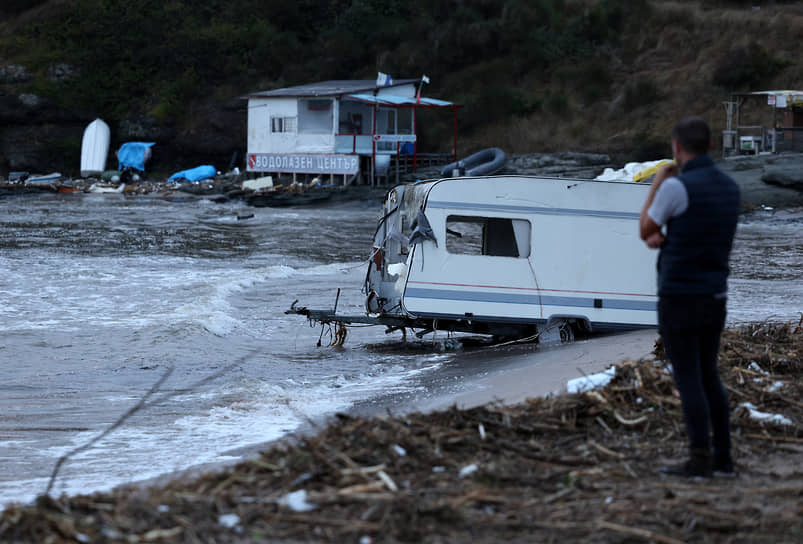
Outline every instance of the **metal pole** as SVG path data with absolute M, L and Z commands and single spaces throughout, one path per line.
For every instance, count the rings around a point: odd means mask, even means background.
M 457 162 L 457 148 L 458 126 L 458 110 L 457 106 L 453 106 L 454 116 L 454 161 Z
M 373 116 L 372 141 L 372 153 L 371 176 L 371 183 L 373 187 L 376 183 L 375 170 L 376 150 L 376 132 L 377 110 L 377 106 L 374 102 Z
M 416 137 L 414 144 L 413 163 L 413 170 L 415 171 L 417 169 L 417 111 L 417 107 L 413 105 L 413 133 Z

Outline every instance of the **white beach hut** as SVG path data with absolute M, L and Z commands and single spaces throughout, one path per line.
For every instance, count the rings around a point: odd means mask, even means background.
M 422 108 L 453 108 L 455 117 L 455 140 L 454 153 L 448 156 L 448 160 L 456 159 L 456 118 L 458 106 L 450 102 L 420 96 L 422 84 L 429 81 L 425 78 L 394 80 L 381 73 L 377 80 L 334 80 L 254 93 L 247 96 L 248 109 L 247 170 L 251 172 L 263 172 L 322 175 L 343 176 L 344 184 L 356 180 L 361 174 L 374 182 L 378 176 L 388 176 L 392 161 L 397 173 L 400 165 L 414 167 L 432 157 L 420 155 L 417 148 L 417 111 Z

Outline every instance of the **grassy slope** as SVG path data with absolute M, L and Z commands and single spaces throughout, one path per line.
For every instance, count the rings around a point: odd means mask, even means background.
M 187 10 L 183 1 L 145 1 L 135 4 L 114 0 L 49 0 L 0 24 L 0 64 L 23 64 L 37 76 L 32 81 L 5 90 L 50 95 L 65 108 L 100 115 L 113 122 L 145 115 L 184 134 L 204 129 L 196 105 L 227 100 L 247 92 L 331 78 L 372 78 L 378 69 L 405 78 L 427 73 L 433 80 L 426 93 L 461 102 L 461 154 L 494 144 L 514 153 L 562 150 L 603 151 L 647 159 L 668 153 L 667 134 L 676 119 L 687 114 L 701 114 L 719 131 L 726 120 L 721 102 L 733 91 L 799 87 L 803 76 L 797 43 L 803 32 L 803 9 L 793 3 L 768 6 L 756 11 L 738 2 L 707 2 L 704 9 L 700 2 L 553 0 L 491 2 L 487 0 L 357 0 L 301 1 L 273 7 L 254 0 L 233 4 L 206 0 Z M 431 114 L 423 142 L 449 148 L 452 116 Z M 79 76 L 66 82 L 55 83 L 47 77 L 47 68 L 63 61 L 78 68 Z M 769 116 L 767 107 L 753 109 Z
M 684 115 L 695 114 L 705 117 L 717 132 L 725 127 L 725 113 L 722 104 L 730 92 L 785 88 L 800 88 L 803 72 L 794 36 L 803 35 L 803 12 L 800 8 L 780 7 L 756 12 L 743 9 L 703 9 L 693 2 L 653 2 L 643 18 L 629 18 L 617 45 L 598 48 L 587 65 L 597 62 L 609 68 L 611 82 L 600 99 L 590 103 L 583 98 L 585 83 L 578 77 L 563 78 L 564 68 L 556 68 L 546 80 L 536 81 L 550 92 L 563 91 L 569 97 L 566 111 L 548 111 L 518 118 L 490 129 L 489 139 L 507 148 L 522 151 L 567 149 L 630 153 L 649 158 L 662 150 L 668 154 L 668 135 L 674 122 Z M 743 111 L 759 114 L 766 123 L 773 113 L 769 107 L 755 105 Z M 775 65 L 775 73 L 766 73 L 765 65 Z M 569 72 L 582 69 L 583 64 L 566 68 Z M 731 78 L 726 84 L 716 84 L 715 75 L 721 80 Z

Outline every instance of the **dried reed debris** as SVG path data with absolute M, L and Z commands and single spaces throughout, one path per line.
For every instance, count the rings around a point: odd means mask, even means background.
M 516 406 L 493 404 L 474 409 L 363 418 L 340 415 L 318 434 L 275 446 L 254 460 L 198 478 L 175 480 L 163 487 L 145 488 L 131 487 L 89 496 L 41 498 L 33 505 L 8 507 L 0 517 L 0 540 L 12 542 L 233 542 L 273 541 L 392 542 L 478 542 L 561 540 L 573 542 L 787 542 L 803 538 L 803 407 L 798 399 L 803 398 L 803 332 L 799 326 L 764 323 L 726 331 L 721 346 L 721 371 L 734 407 L 733 426 L 739 479 L 694 482 L 661 477 L 655 472 L 662 458 L 684 455 L 685 439 L 678 397 L 663 361 L 626 361 L 616 365 L 616 375 L 605 388 L 584 393 L 532 399 Z M 757 411 L 783 415 L 790 424 L 756 419 L 736 408 L 750 402 Z

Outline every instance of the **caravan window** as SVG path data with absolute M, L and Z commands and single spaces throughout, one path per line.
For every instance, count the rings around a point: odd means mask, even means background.
M 448 252 L 458 254 L 497 256 L 524 258 L 530 257 L 531 226 L 529 221 L 521 219 L 463 216 L 448 216 L 446 226 L 446 247 Z

